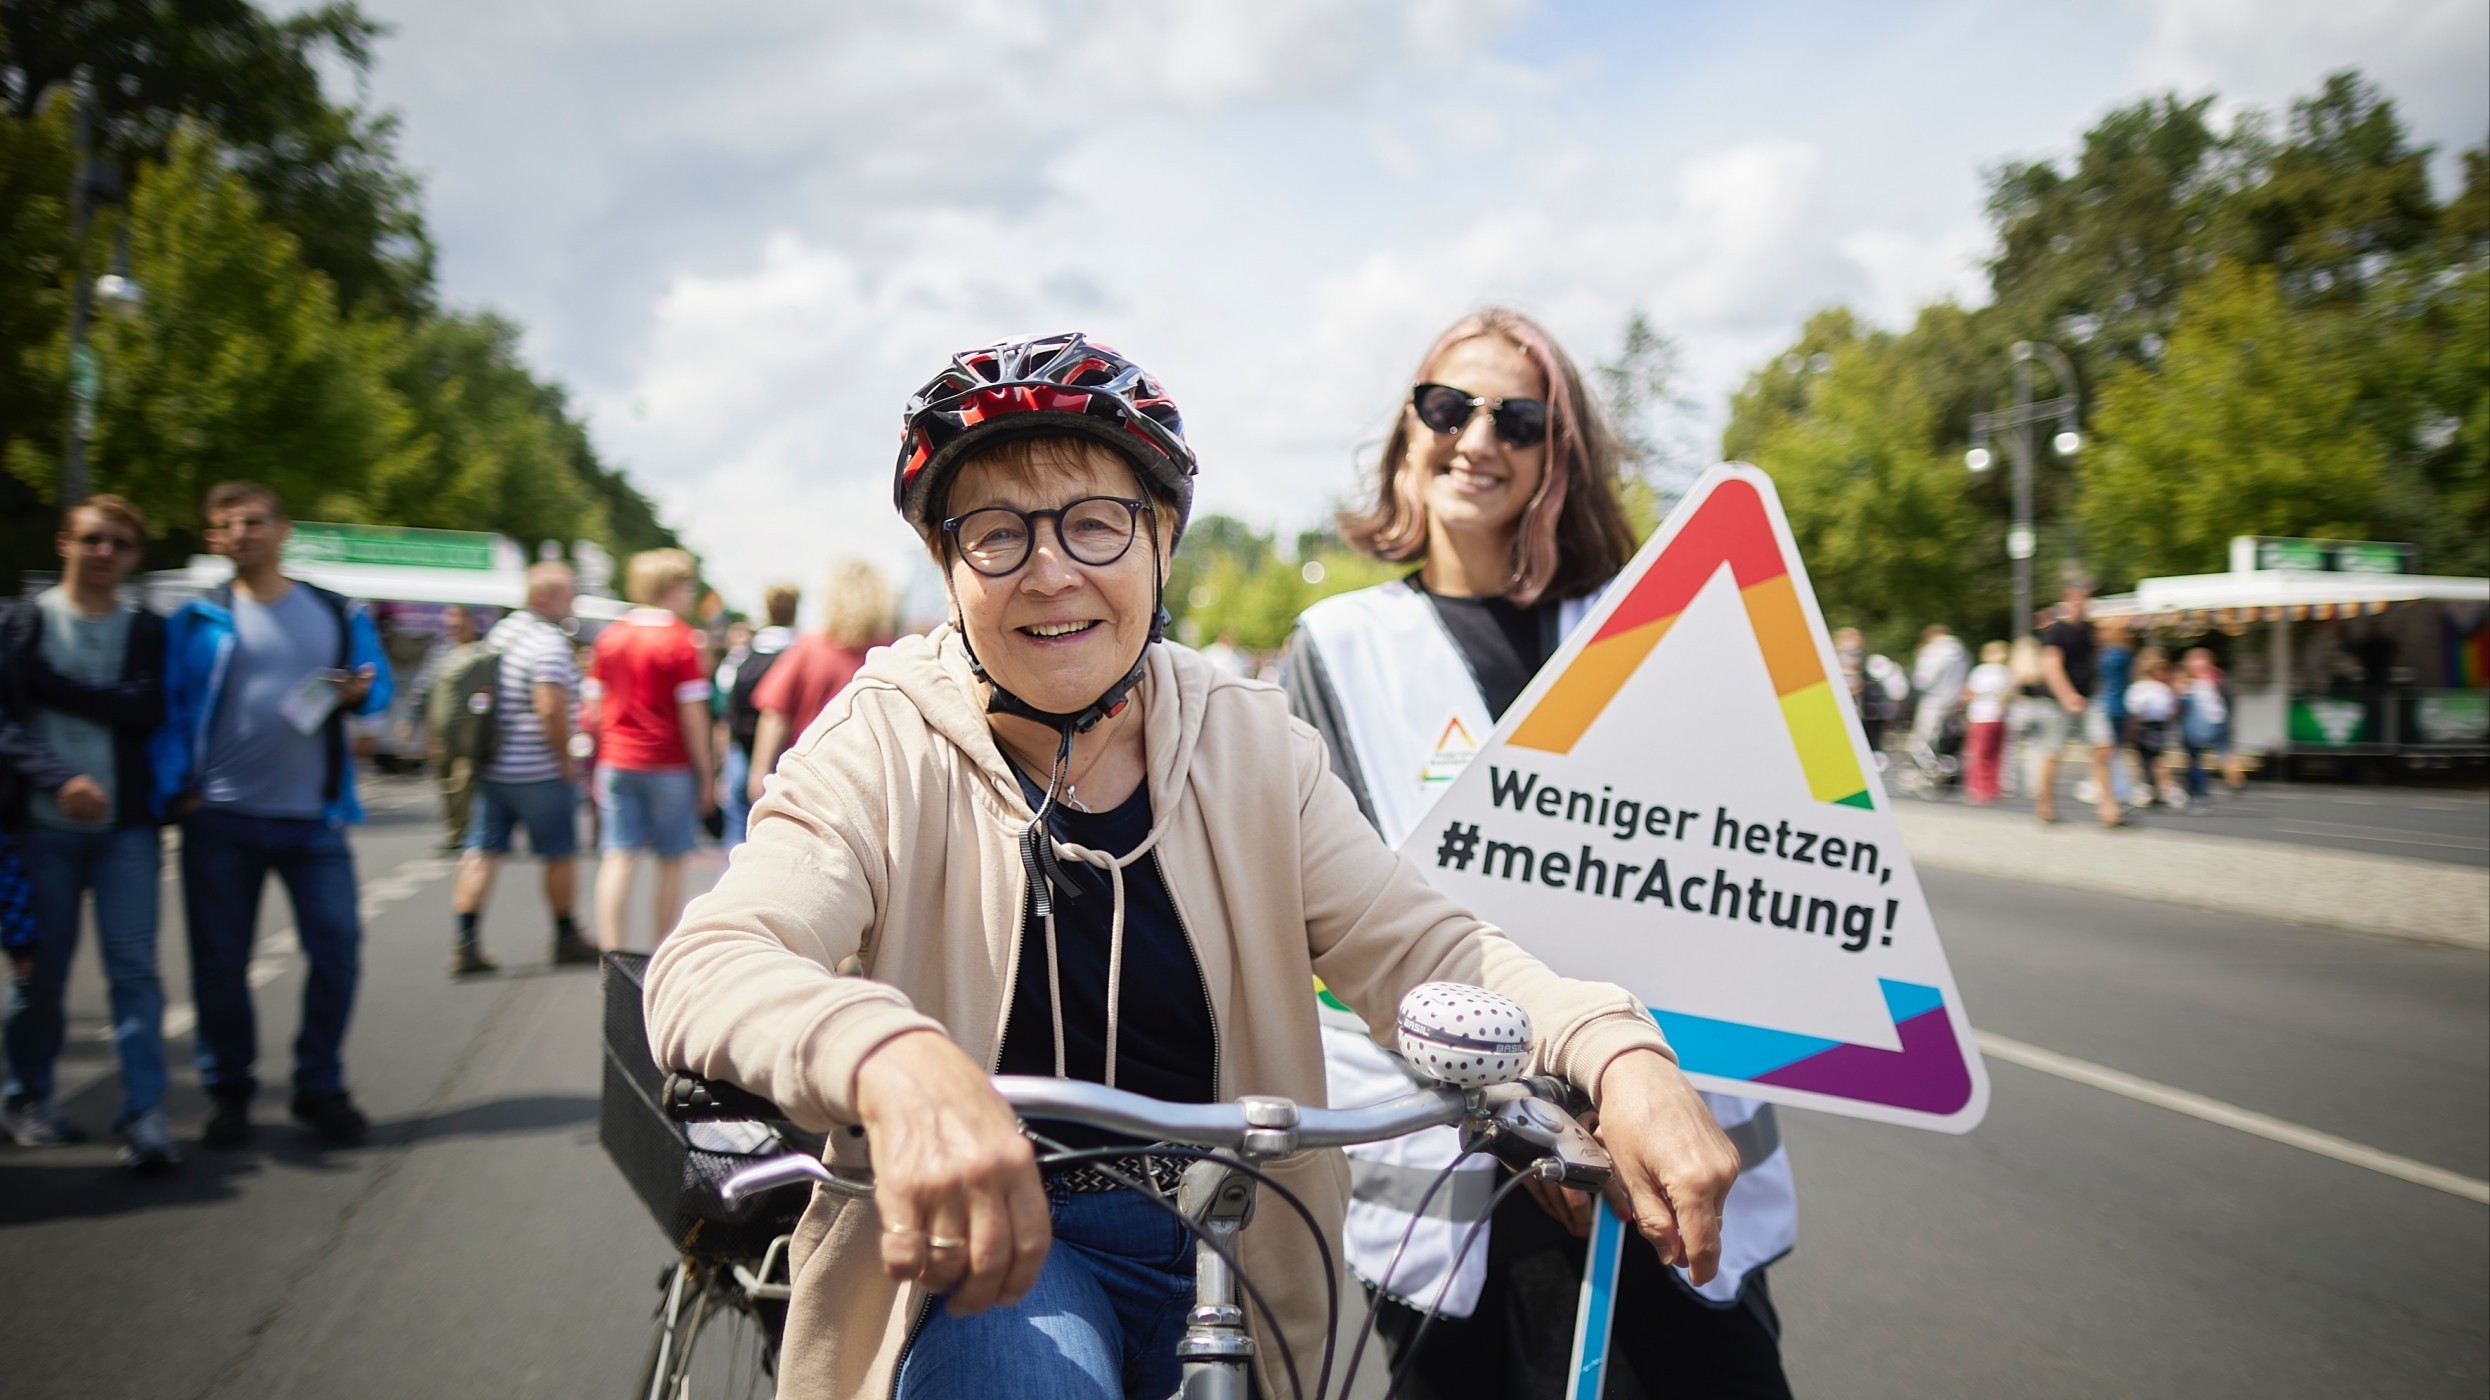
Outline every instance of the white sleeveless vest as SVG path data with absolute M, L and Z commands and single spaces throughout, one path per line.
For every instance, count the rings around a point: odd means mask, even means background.
M 1298 623 L 1320 661 L 1338 707 L 1346 744 L 1385 840 L 1397 847 L 1494 728 L 1475 680 L 1428 599 L 1405 583 L 1396 582 L 1320 600 Z M 1413 1229 L 1411 1215 L 1430 1182 L 1459 1153 L 1456 1130 L 1441 1127 L 1398 1140 L 1349 1149 L 1353 1186 L 1344 1233 L 1348 1262 L 1360 1277 L 1415 1307 L 1426 1308 L 1442 1290 L 1442 1312 L 1461 1318 L 1474 1312 L 1488 1256 L 1484 1229 L 1446 1289 L 1446 1272 L 1468 1222 L 1478 1218 L 1495 1183 L 1491 1158 L 1473 1157 L 1435 1196 Z M 1725 1204 L 1721 1266 L 1714 1279 L 1698 1289 L 1678 1270 L 1679 1282 L 1716 1307 L 1734 1305 L 1746 1275 L 1791 1250 L 1797 1223 L 1794 1179 L 1771 1107 L 1754 1100 L 1705 1092 L 1705 1102 L 1739 1149 L 1745 1165 Z M 1326 1005 L 1323 1016 L 1329 1097 L 1334 1106 L 1362 1106 L 1406 1092 L 1410 1078 L 1353 1013 Z M 1595 600 L 1564 603 L 1559 620 L 1569 634 Z M 1410 1240 L 1389 1280 L 1382 1276 L 1406 1230 Z

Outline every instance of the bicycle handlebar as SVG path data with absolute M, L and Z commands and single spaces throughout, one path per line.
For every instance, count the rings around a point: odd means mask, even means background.
M 995 1076 L 995 1091 L 1023 1117 L 1061 1120 L 1181 1145 L 1275 1157 L 1312 1148 L 1346 1146 L 1398 1137 L 1430 1127 L 1476 1122 L 1492 1143 L 1513 1145 L 1519 1170 L 1545 1163 L 1549 1178 L 1584 1187 L 1601 1185 L 1612 1171 L 1606 1153 L 1572 1117 L 1582 1096 L 1561 1080 L 1544 1076 L 1466 1091 L 1436 1084 L 1384 1102 L 1357 1109 L 1309 1109 L 1283 1097 L 1250 1095 L 1230 1103 L 1175 1104 L 1091 1082 L 1031 1076 Z M 718 1189 L 730 1208 L 752 1194 L 803 1181 L 831 1179 L 823 1162 L 799 1152 L 760 1163 L 729 1176 Z M 776 1107 L 746 1092 L 679 1075 L 668 1079 L 668 1105 L 691 1104 L 701 1116 L 779 1118 Z M 723 1106 L 737 1102 L 766 1112 L 727 1113 Z

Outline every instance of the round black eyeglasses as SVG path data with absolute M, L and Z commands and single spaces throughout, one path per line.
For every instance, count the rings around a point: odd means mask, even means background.
M 981 575 L 1000 578 L 1018 571 L 1030 557 L 1039 520 L 1052 520 L 1062 551 L 1078 563 L 1099 567 L 1117 562 L 1129 549 L 1149 504 L 1139 499 L 1096 496 L 1077 499 L 1055 509 L 1023 511 L 1007 507 L 986 507 L 943 520 L 942 527 L 960 556 Z
M 1412 405 L 1421 422 L 1439 434 L 1459 433 L 1479 409 L 1487 409 L 1498 438 L 1511 448 L 1526 449 L 1540 443 L 1547 433 L 1548 407 L 1544 400 L 1524 397 L 1493 399 L 1469 394 L 1464 390 L 1438 383 L 1420 383 L 1412 389 Z

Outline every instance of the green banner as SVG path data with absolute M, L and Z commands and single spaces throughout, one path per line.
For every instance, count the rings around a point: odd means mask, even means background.
M 2404 737 L 2409 741 L 2427 745 L 2480 745 L 2490 740 L 2490 692 L 2471 690 L 2446 690 L 2410 696 Z
M 2359 698 L 2326 696 L 2293 696 L 2290 700 L 2288 731 L 2290 741 L 2297 747 L 2343 747 L 2378 742 L 2378 724 L 2373 705 Z
M 2417 550 L 2407 543 L 2273 537 L 2261 537 L 2254 539 L 2254 568 L 2262 570 L 2390 575 L 2417 573 Z
M 306 522 L 296 522 L 284 554 L 287 560 L 298 563 L 345 565 L 383 565 L 482 570 L 495 568 L 495 536 L 489 533 Z

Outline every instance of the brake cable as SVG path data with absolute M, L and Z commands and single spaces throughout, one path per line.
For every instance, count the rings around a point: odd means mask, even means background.
M 1279 1318 L 1230 1247 L 1218 1242 L 1147 1182 L 1104 1164 L 1113 1158 L 1136 1155 L 1130 1146 L 1075 1149 L 1024 1126 L 1027 1138 L 1049 1151 L 1039 1159 L 1040 1167 L 1088 1162 L 1101 1174 L 1173 1215 L 1197 1242 L 1208 1247 L 1226 1263 L 1255 1306 L 1270 1320 L 1296 1400 L 1306 1400 L 1300 1369 Z M 1302 1220 L 1317 1248 L 1326 1279 L 1327 1323 L 1316 1400 L 1326 1395 L 1336 1339 L 1339 1304 L 1337 1266 L 1318 1222 L 1300 1197 L 1261 1169 L 1231 1154 L 1172 1144 L 1150 1147 L 1144 1155 L 1215 1161 L 1245 1173 L 1278 1194 Z
M 1442 1169 L 1418 1202 L 1375 1288 L 1379 1295 L 1388 1295 L 1390 1283 L 1412 1240 L 1416 1228 L 1437 1194 L 1466 1160 L 1475 1155 L 1479 1149 L 1471 1148 L 1462 1151 Z M 1370 1306 L 1356 1343 L 1351 1352 L 1342 1390 L 1343 1397 L 1351 1392 L 1362 1361 L 1362 1355 L 1374 1331 L 1380 1311 L 1380 1297 L 1376 1306 Z
M 1446 1275 L 1400 1362 L 1396 1365 L 1383 1400 L 1392 1400 L 1416 1356 L 1427 1332 L 1441 1314 L 1441 1306 L 1462 1263 L 1481 1231 L 1507 1197 L 1533 1178 L 1529 1172 L 1518 1172 L 1491 1196 L 1487 1206 L 1464 1234 Z

